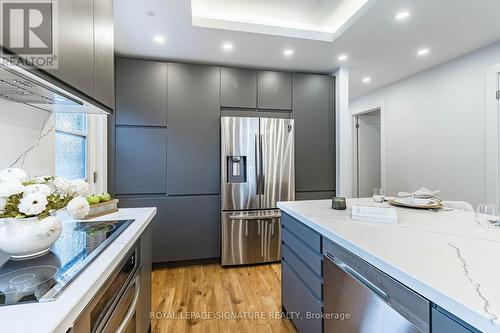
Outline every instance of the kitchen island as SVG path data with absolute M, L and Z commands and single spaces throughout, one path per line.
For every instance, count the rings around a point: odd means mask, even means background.
M 0 315 L 1 331 L 10 333 L 41 332 L 67 332 L 94 297 L 105 284 L 118 266 L 129 253 L 135 244 L 139 242 L 142 250 L 142 243 L 146 243 L 145 248 L 150 245 L 149 231 L 148 227 L 156 213 L 156 208 L 136 208 L 132 209 L 120 209 L 118 212 L 88 221 L 135 220 L 98 255 L 64 290 L 56 300 L 42 303 L 28 303 L 0 306 Z M 149 264 L 146 259 L 141 269 L 149 270 L 140 273 L 150 276 L 151 264 L 149 257 Z M 149 323 L 149 313 L 144 313 L 141 320 Z M 149 307 L 150 294 L 146 292 L 142 294 L 148 300 L 145 309 Z M 146 250 L 141 253 L 150 255 Z M 148 282 L 147 276 L 142 281 Z M 145 259 L 141 257 L 139 261 Z
M 333 242 L 376 268 L 429 301 L 430 331 L 435 333 L 450 332 L 500 332 L 500 266 L 498 258 L 500 251 L 500 229 L 477 221 L 473 213 L 455 210 L 451 211 L 434 211 L 397 208 L 398 224 L 353 221 L 349 214 L 353 203 L 375 205 L 371 199 L 349 199 L 346 211 L 331 210 L 331 200 L 284 202 L 277 203 L 283 214 L 283 305 L 285 311 L 323 311 L 324 291 L 322 265 L 324 248 L 327 242 Z M 322 322 L 296 320 L 295 324 L 299 331 L 307 331 L 322 330 Z M 305 285 L 304 291 L 295 291 Z

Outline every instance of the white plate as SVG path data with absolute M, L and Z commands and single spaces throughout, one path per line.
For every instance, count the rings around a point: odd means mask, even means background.
M 440 208 L 441 204 L 438 200 L 434 199 L 418 199 L 416 198 L 407 197 L 403 198 L 395 198 L 389 201 L 391 204 L 399 206 L 414 208 L 431 209 L 436 208 Z

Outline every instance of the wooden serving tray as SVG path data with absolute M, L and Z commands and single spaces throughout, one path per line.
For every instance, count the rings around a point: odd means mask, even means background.
M 86 220 L 102 216 L 113 213 L 118 211 L 118 207 L 117 207 L 119 200 L 117 199 L 112 199 L 109 201 L 96 204 L 90 205 L 90 209 L 89 214 L 83 219 Z

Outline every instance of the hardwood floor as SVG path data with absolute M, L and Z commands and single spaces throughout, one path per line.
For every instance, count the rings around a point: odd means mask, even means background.
M 224 332 L 273 333 L 296 332 L 290 321 L 281 318 L 280 271 L 280 264 L 263 265 L 232 268 L 224 268 L 217 264 L 158 269 L 152 272 L 152 306 L 151 310 L 154 314 L 152 321 L 152 332 L 156 333 L 209 332 L 220 333 Z

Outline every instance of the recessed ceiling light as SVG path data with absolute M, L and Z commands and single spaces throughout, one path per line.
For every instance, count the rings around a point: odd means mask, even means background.
M 406 19 L 410 16 L 410 12 L 406 10 L 396 13 L 396 14 L 394 18 L 396 19 L 394 20 L 401 21 Z
M 342 54 L 337 57 L 338 61 L 344 61 L 348 60 L 348 56 L 344 54 Z
M 371 82 L 371 78 L 369 77 L 366 77 L 362 78 L 362 80 L 363 83 L 367 83 Z
M 288 57 L 293 55 L 294 54 L 294 50 L 289 48 L 283 50 L 283 55 Z
M 222 45 L 223 52 L 224 51 L 228 52 L 233 50 L 234 48 L 233 44 L 230 42 L 225 42 Z
M 425 56 L 429 54 L 430 52 L 431 51 L 427 48 L 423 48 L 425 49 L 421 49 L 417 51 L 417 55 L 420 56 Z
M 165 42 L 165 37 L 162 35 L 157 34 L 153 36 L 153 41 L 158 44 L 164 44 Z

